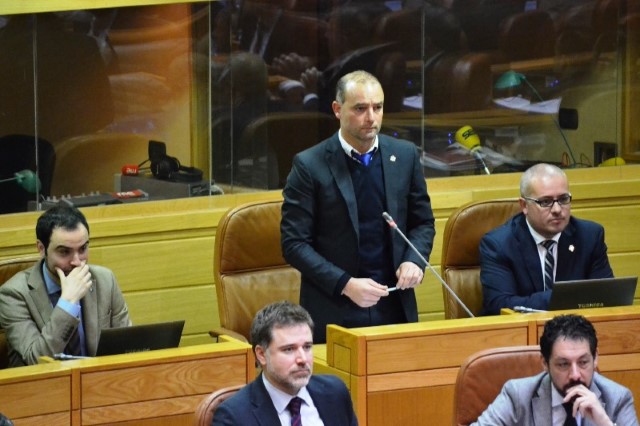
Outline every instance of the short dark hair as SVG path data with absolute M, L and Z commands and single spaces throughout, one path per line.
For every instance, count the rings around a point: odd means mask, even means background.
M 274 328 L 287 327 L 303 324 L 308 325 L 312 333 L 315 326 L 310 315 L 302 306 L 286 301 L 279 301 L 263 307 L 255 316 L 251 326 L 251 342 L 254 348 L 259 345 L 264 348 L 268 347 L 274 337 L 272 332 Z
M 63 205 L 56 205 L 45 211 L 39 218 L 36 225 L 36 238 L 44 245 L 45 250 L 48 248 L 53 230 L 60 227 L 66 230 L 71 231 L 77 229 L 78 225 L 82 223 L 89 233 L 89 226 L 85 217 L 81 211 L 75 207 Z
M 548 364 L 554 343 L 560 338 L 579 341 L 584 340 L 588 341 L 592 356 L 595 357 L 597 348 L 597 338 L 595 329 L 591 323 L 587 319 L 579 315 L 570 314 L 557 316 L 546 322 L 543 333 L 540 339 L 540 347 L 542 355 Z

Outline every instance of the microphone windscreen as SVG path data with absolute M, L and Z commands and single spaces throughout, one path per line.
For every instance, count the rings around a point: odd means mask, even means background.
M 26 169 L 15 173 L 15 178 L 18 184 L 25 190 L 30 193 L 35 193 L 39 191 L 41 187 L 41 183 L 39 178 L 32 170 Z
M 480 140 L 478 136 L 475 132 L 471 127 L 467 125 L 460 128 L 455 134 L 455 141 L 472 151 L 480 149 Z
M 126 165 L 122 166 L 121 171 L 123 175 L 128 176 L 137 176 L 139 173 L 139 166 L 134 164 Z

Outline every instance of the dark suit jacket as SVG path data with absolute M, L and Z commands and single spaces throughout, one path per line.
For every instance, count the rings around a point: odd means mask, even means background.
M 544 291 L 543 274 L 536 245 L 527 226 L 524 214 L 520 213 L 503 225 L 487 233 L 482 239 L 480 245 L 481 271 L 481 279 L 483 290 L 484 314 L 499 314 L 500 309 L 521 306 L 547 310 L 552 290 Z M 557 249 L 557 263 L 555 281 L 613 277 L 613 273 L 608 260 L 603 227 L 596 223 L 571 217 L 570 221 L 560 237 Z
M 551 380 L 549 374 L 545 372 L 535 376 L 511 380 L 506 383 L 498 397 L 472 425 L 477 426 L 517 425 L 522 426 L 547 426 L 552 424 L 552 401 Z M 610 419 L 620 425 L 638 426 L 638 423 L 632 397 L 630 390 L 594 372 L 594 374 L 590 390 L 595 393 Z M 593 426 L 592 422 L 587 419 L 582 419 L 582 426 Z
M 60 307 L 52 307 L 42 274 L 42 260 L 29 269 L 18 273 L 0 287 L 0 325 L 5 329 L 9 346 L 9 362 L 11 367 L 37 363 L 40 356 L 52 356 L 63 351 L 79 324 L 78 320 L 67 313 Z M 82 301 L 83 324 L 88 355 L 95 356 L 101 329 L 122 327 L 131 325 L 126 304 L 113 274 L 109 269 L 91 264 L 90 269 L 92 277 L 96 280 L 93 291 L 88 292 Z
M 217 408 L 212 422 L 212 426 L 223 425 L 250 426 L 271 426 L 280 424 L 277 412 L 263 382 L 261 375 L 256 380 L 245 386 L 236 394 L 224 402 Z M 345 384 L 339 379 L 330 375 L 313 375 L 307 387 L 321 418 L 325 425 L 338 426 L 356 426 L 358 422 L 352 406 L 351 398 Z
M 288 262 L 302 274 L 300 304 L 308 310 L 315 322 L 314 343 L 326 342 L 326 324 L 341 324 L 345 314 L 358 306 L 345 296 L 339 295 L 342 290 L 338 285 L 345 272 L 352 277 L 357 277 L 359 261 L 359 228 L 356 198 L 346 158 L 336 133 L 330 138 L 296 155 L 284 191 L 281 228 L 283 255 Z M 379 147 L 383 169 L 387 212 L 393 217 L 398 226 L 424 257 L 429 258 L 435 233 L 434 220 L 417 149 L 413 143 L 379 135 Z M 394 269 L 407 260 L 422 267 L 426 266 L 396 232 L 390 232 Z M 407 320 L 413 322 L 418 320 L 415 293 L 413 289 L 398 292 Z

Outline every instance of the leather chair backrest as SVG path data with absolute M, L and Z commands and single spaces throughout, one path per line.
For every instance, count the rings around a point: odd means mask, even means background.
M 131 133 L 94 133 L 73 137 L 60 142 L 56 147 L 57 160 L 52 183 L 51 194 L 57 196 L 70 194 L 75 195 L 97 191 L 102 192 L 112 192 L 114 185 L 114 173 L 120 170 L 123 165 L 139 163 L 148 158 L 148 147 L 149 137 Z M 83 164 L 82 171 L 77 170 L 77 164 Z
M 260 309 L 270 303 L 283 300 L 299 303 L 300 273 L 288 264 L 283 258 L 280 242 L 280 225 L 282 201 L 264 201 L 241 205 L 227 212 L 219 222 L 215 241 L 214 262 L 214 274 L 221 327 L 242 334 L 249 342 L 250 326 L 254 316 Z
M 193 423 L 194 426 L 210 426 L 212 423 L 213 417 L 218 406 L 233 395 L 245 385 L 239 385 L 237 386 L 225 387 L 214 392 L 209 395 L 199 403 L 196 410 Z
M 24 257 L 2 260 L 0 260 L 0 284 L 1 286 L 17 273 L 32 266 L 40 259 L 40 255 L 33 255 Z M 8 368 L 8 345 L 6 340 L 5 331 L 0 327 L 0 369 Z
M 474 111 L 486 109 L 491 104 L 492 90 L 491 61 L 490 56 L 484 53 L 469 53 L 453 52 L 440 54 L 434 57 L 425 69 L 425 83 L 427 95 L 424 102 L 425 113 L 431 114 L 468 111 Z
M 481 238 L 489 231 L 503 224 L 521 210 L 517 199 L 504 199 L 473 202 L 461 207 L 452 213 L 445 226 L 443 237 L 443 244 L 441 265 L 443 278 L 475 316 L 480 312 L 483 304 L 480 277 L 480 263 L 479 246 Z M 445 319 L 469 317 L 467 313 L 449 293 L 443 287 Z
M 458 426 L 467 425 L 474 422 L 499 394 L 505 382 L 511 379 L 532 376 L 542 372 L 543 368 L 539 346 L 515 346 L 511 347 L 494 348 L 478 352 L 470 356 L 460 367 L 456 382 L 454 394 L 454 415 L 453 424 Z
M 240 143 L 253 152 L 254 164 L 259 164 L 261 156 L 266 155 L 267 159 L 267 171 L 266 182 L 252 182 L 253 187 L 263 187 L 266 183 L 266 189 L 283 188 L 291 168 L 294 156 L 298 153 L 333 135 L 339 129 L 339 121 L 333 116 L 317 112 L 287 112 L 283 113 L 273 113 L 259 117 L 250 123 L 244 131 Z
M 519 61 L 554 56 L 555 50 L 555 30 L 552 18 L 549 13 L 543 10 L 533 10 L 512 15 L 502 21 L 500 29 L 500 51 L 504 54 L 504 58 L 506 62 Z

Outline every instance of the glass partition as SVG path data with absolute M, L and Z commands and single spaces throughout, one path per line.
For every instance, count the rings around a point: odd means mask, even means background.
M 208 195 L 210 191 L 209 179 L 210 55 L 210 3 L 177 3 L 173 4 L 3 15 L 0 19 L 0 133 L 1 179 L 8 179 L 23 171 L 36 172 L 39 184 L 29 189 L 15 179 L 0 183 L 3 213 L 43 208 L 64 199 L 79 206 L 123 201 L 114 192 L 127 192 L 125 200 L 171 198 L 178 196 Z M 177 188 L 165 185 L 147 186 L 151 178 L 163 184 L 176 183 Z M 155 141 L 155 158 L 150 162 L 150 141 Z
M 377 76 L 386 92 L 382 132 L 414 142 L 421 149 L 425 177 L 518 172 L 539 161 L 551 162 L 566 168 L 616 164 L 640 160 L 640 132 L 635 124 L 640 97 L 637 92 L 640 38 L 640 5 L 622 0 L 499 0 L 485 1 L 452 0 L 354 1 L 328 0 L 230 0 L 29 13 L 0 15 L 0 191 L 3 213 L 48 207 L 64 198 L 78 205 L 211 195 L 283 188 L 294 154 L 334 134 L 339 125 L 331 109 L 337 79 L 348 72 L 362 68 Z M 40 185 L 35 185 L 29 170 L 37 174 Z

